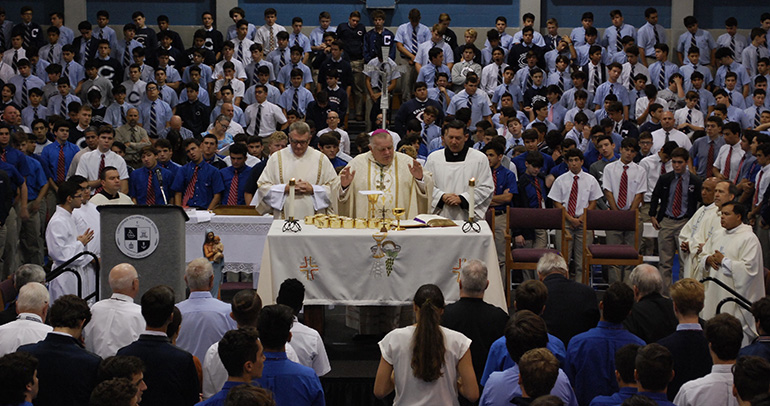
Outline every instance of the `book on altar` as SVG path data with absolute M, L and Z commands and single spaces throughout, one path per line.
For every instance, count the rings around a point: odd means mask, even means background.
M 407 220 L 401 221 L 400 226 L 407 228 L 434 227 L 447 227 L 458 226 L 453 220 L 437 215 L 433 214 L 420 214 L 411 220 Z

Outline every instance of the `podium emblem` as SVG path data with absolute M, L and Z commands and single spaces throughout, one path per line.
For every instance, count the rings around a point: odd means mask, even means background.
M 159 242 L 159 234 L 157 226 L 152 220 L 145 216 L 139 215 L 131 215 L 122 220 L 116 229 L 115 238 L 116 245 L 123 254 L 134 259 L 139 259 L 147 257 L 155 251 Z

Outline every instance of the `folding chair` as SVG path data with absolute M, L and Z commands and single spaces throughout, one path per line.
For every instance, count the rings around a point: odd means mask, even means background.
M 506 233 L 506 245 L 512 249 L 506 250 L 506 294 L 509 307 L 512 290 L 511 277 L 511 270 L 535 270 L 539 260 L 545 253 L 556 253 L 566 258 L 564 251 L 567 247 L 567 235 L 564 231 L 566 218 L 564 209 L 554 208 L 543 209 L 535 208 L 518 208 L 510 207 L 508 216 L 509 226 Z M 513 230 L 536 230 L 534 229 L 561 230 L 561 252 L 555 249 L 547 248 L 517 248 L 512 245 L 513 239 Z
M 638 211 L 634 210 L 623 211 L 611 210 L 586 210 L 584 219 L 583 242 L 583 268 L 582 283 L 590 286 L 591 277 L 590 272 L 592 265 L 609 265 L 634 266 L 643 263 L 643 257 L 639 254 Z M 587 236 L 589 231 L 597 230 L 612 231 L 634 231 L 634 245 L 630 246 L 623 244 L 587 244 Z

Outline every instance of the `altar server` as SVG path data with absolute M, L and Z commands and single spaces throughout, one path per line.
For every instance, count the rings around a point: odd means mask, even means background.
M 434 186 L 432 192 L 430 208 L 430 212 L 455 220 L 467 219 L 470 208 L 469 179 L 475 179 L 474 202 L 473 212 L 476 220 L 484 219 L 485 213 L 491 202 L 494 186 L 488 160 L 484 154 L 467 146 L 468 135 L 462 122 L 458 121 L 451 121 L 443 137 L 446 148 L 436 151 L 429 155 L 425 167 L 428 172 L 434 174 Z

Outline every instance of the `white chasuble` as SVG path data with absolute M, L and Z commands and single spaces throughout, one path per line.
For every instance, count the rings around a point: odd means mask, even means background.
M 355 174 L 351 183 L 347 189 L 340 188 L 337 194 L 339 198 L 338 210 L 341 215 L 360 218 L 365 218 L 369 216 L 369 203 L 367 197 L 357 193 L 361 191 L 374 190 L 384 192 L 375 204 L 375 212 L 377 217 L 394 218 L 392 208 L 406 208 L 406 219 L 410 219 L 419 214 L 428 213 L 429 209 L 429 198 L 432 187 L 432 175 L 424 169 L 422 182 L 417 181 L 412 175 L 408 167 L 413 164 L 413 159 L 407 155 L 396 151 L 390 165 L 382 165 L 376 162 L 370 151 L 357 156 L 347 165 Z
M 331 191 L 338 180 L 336 173 L 329 159 L 319 151 L 309 147 L 301 157 L 297 157 L 290 147 L 276 152 L 268 162 L 258 182 L 258 191 L 252 204 L 257 206 L 257 211 L 262 214 L 272 212 L 275 218 L 285 218 L 286 201 L 289 195 L 284 191 L 291 178 L 307 182 L 313 185 L 313 194 L 305 194 L 295 193 L 294 210 L 294 217 L 300 220 L 307 216 L 317 213 L 332 213 L 336 212 L 335 202 L 330 201 Z

